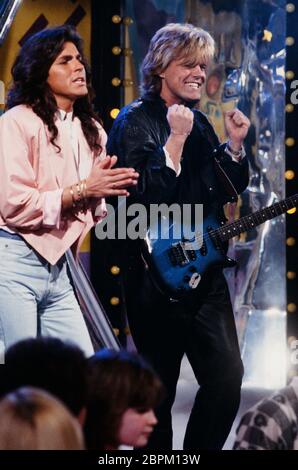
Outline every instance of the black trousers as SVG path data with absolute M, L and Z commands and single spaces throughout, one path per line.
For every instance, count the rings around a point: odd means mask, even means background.
M 184 442 L 184 450 L 218 450 L 222 448 L 229 433 L 239 406 L 243 367 L 240 355 L 233 313 L 227 285 L 222 272 L 218 270 L 205 275 L 198 288 L 190 297 L 182 301 L 174 302 L 159 292 L 153 284 L 148 274 L 140 263 L 136 263 L 126 275 L 126 297 L 128 317 L 132 335 L 139 353 L 148 360 L 160 377 L 166 389 L 166 397 L 156 412 L 159 421 L 149 441 L 147 449 L 172 450 L 172 431 L 171 410 L 175 397 L 181 362 L 185 352 L 195 374 L 199 387 L 188 422 Z

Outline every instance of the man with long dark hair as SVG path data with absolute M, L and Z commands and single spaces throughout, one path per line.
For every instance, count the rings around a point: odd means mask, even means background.
M 45 30 L 31 37 L 20 50 L 12 69 L 13 82 L 7 98 L 7 110 L 0 120 L 0 170 L 2 181 L 0 200 L 0 240 L 1 258 L 0 267 L 0 345 L 4 349 L 23 338 L 41 335 L 58 337 L 75 341 L 89 356 L 93 350 L 90 338 L 68 276 L 65 253 L 70 247 L 77 253 L 85 236 L 97 220 L 104 215 L 104 196 L 128 195 L 127 187 L 135 184 L 138 174 L 132 169 L 113 169 L 117 158 L 106 156 L 105 149 L 106 135 L 91 107 L 92 92 L 90 82 L 90 72 L 83 54 L 82 41 L 74 29 L 67 25 Z
M 169 24 L 156 32 L 152 39 L 142 67 L 142 98 L 122 109 L 112 127 L 107 146 L 109 151 L 116 152 L 121 166 L 134 166 L 140 175 L 137 186 L 133 190 L 130 201 L 142 203 L 146 205 L 162 203 L 184 205 L 203 204 L 204 216 L 214 213 L 223 219 L 223 205 L 231 199 L 231 188 L 234 195 L 244 190 L 248 182 L 248 166 L 242 146 L 250 121 L 237 109 L 227 112 L 225 122 L 229 141 L 221 146 L 211 125 L 206 118 L 194 105 L 199 102 L 208 64 L 214 55 L 214 41 L 206 31 L 189 24 Z M 243 371 L 232 308 L 227 285 L 220 267 L 207 271 L 198 286 L 180 300 L 162 292 L 161 282 L 156 288 L 142 260 L 140 242 L 136 240 L 128 242 L 125 250 L 127 271 L 124 277 L 126 288 L 126 303 L 131 331 L 139 352 L 151 363 L 166 387 L 167 395 L 157 412 L 158 423 L 149 442 L 150 449 L 172 449 L 172 434 L 171 411 L 175 396 L 182 357 L 186 353 L 200 387 L 196 396 L 187 427 L 184 442 L 184 450 L 221 449 L 228 435 L 239 405 L 241 383 Z M 183 253 L 177 253 L 177 265 L 184 262 Z M 215 171 L 221 169 L 225 185 Z M 185 283 L 191 281 L 191 274 L 186 276 Z M 183 239 L 179 246 L 184 249 Z

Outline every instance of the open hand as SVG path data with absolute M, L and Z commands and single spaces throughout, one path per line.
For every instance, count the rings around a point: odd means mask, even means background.
M 93 197 L 98 198 L 112 196 L 128 196 L 129 194 L 126 188 L 136 185 L 139 174 L 132 168 L 111 168 L 117 163 L 117 156 L 108 156 L 100 161 L 98 161 L 94 164 L 90 173 L 86 180 L 87 192 L 87 197 Z

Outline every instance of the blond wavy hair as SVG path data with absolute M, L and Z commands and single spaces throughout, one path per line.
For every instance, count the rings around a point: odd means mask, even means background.
M 47 392 L 33 387 L 22 387 L 4 397 L 0 402 L 0 450 L 80 450 L 84 449 L 84 441 L 82 432 L 79 423 L 59 400 Z
M 142 75 L 141 92 L 142 96 L 158 95 L 161 90 L 161 79 L 159 74 L 163 72 L 173 60 L 182 60 L 187 66 L 194 66 L 202 60 L 208 62 L 214 55 L 215 47 L 214 40 L 208 32 L 191 24 L 170 23 L 158 30 L 151 40 L 147 54 L 143 61 L 141 69 Z

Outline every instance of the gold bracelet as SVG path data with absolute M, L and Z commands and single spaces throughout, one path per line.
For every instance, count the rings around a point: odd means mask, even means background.
M 72 198 L 72 207 L 77 209 L 86 211 L 87 207 L 86 203 L 87 197 L 87 188 L 86 179 L 80 181 L 74 185 L 70 186 L 69 190 Z M 74 186 L 76 189 L 76 194 L 75 196 L 74 190 Z
M 69 189 L 72 199 L 72 207 L 75 208 L 76 206 L 76 202 L 74 197 L 74 193 L 71 185 Z
M 84 191 L 84 180 L 81 180 L 80 183 L 80 190 L 81 198 L 83 199 L 85 198 Z
M 80 202 L 81 200 L 81 185 L 79 181 L 77 184 L 76 182 L 77 194 L 77 202 Z
M 82 202 L 83 210 L 87 211 L 87 207 L 86 200 L 87 200 L 86 193 L 86 179 L 83 179 L 80 183 L 80 187 L 82 198 Z

